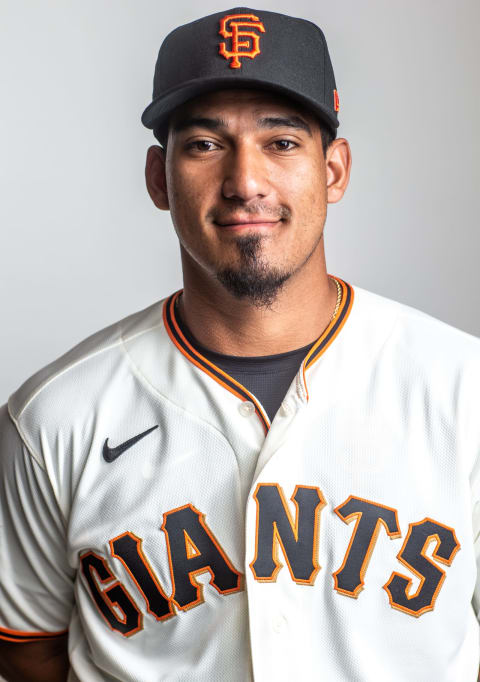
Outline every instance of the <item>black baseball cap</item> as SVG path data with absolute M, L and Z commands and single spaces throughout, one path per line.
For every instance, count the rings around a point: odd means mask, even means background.
M 339 100 L 332 66 L 324 34 L 315 23 L 275 12 L 239 7 L 216 13 L 178 27 L 168 34 L 161 45 L 155 68 L 153 94 L 153 100 L 142 114 L 142 122 L 148 129 L 160 129 L 165 126 L 171 113 L 179 106 L 196 96 L 213 91 L 238 87 L 277 92 L 295 100 L 309 109 L 329 128 L 335 138 L 338 125 Z

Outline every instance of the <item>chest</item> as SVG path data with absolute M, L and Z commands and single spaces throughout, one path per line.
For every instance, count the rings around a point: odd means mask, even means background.
M 246 583 L 267 591 L 270 583 L 292 594 L 306 584 L 313 588 L 314 600 L 329 591 L 342 597 L 358 598 L 367 583 L 376 586 L 378 600 L 415 617 L 433 609 L 448 573 L 470 559 L 468 475 L 463 469 L 454 425 L 412 409 L 356 408 L 349 400 L 320 412 L 292 400 L 288 409 L 280 410 L 264 440 L 249 437 L 247 420 L 244 438 L 237 432 L 223 433 L 205 423 L 154 411 L 131 430 L 146 434 L 121 452 L 126 430 L 108 444 L 115 457 L 106 462 L 101 438 L 93 446 L 75 490 L 70 523 L 70 557 L 89 582 L 90 589 L 103 594 L 102 583 L 124 574 L 148 601 L 158 602 L 160 617 L 171 615 L 174 608 L 186 611 L 201 604 L 210 590 L 223 597 L 243 591 Z M 463 561 L 454 558 L 463 546 Z M 202 588 L 202 576 L 210 582 Z

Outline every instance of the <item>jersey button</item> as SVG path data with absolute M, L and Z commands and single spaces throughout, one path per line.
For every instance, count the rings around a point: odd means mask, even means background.
M 240 414 L 245 417 L 249 417 L 253 415 L 255 412 L 255 408 L 254 404 L 250 401 L 243 401 L 238 407 Z
M 285 617 L 281 614 L 277 614 L 273 619 L 272 623 L 272 627 L 273 631 L 277 634 L 280 634 L 286 627 L 287 622 Z
M 293 413 L 293 409 L 290 403 L 284 400 L 281 404 L 280 411 L 281 415 L 286 417 L 291 415 Z

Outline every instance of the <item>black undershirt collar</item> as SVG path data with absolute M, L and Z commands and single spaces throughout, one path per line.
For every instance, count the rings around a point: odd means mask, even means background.
M 263 356 L 238 356 L 222 354 L 204 347 L 193 335 L 183 319 L 177 305 L 176 312 L 177 322 L 183 334 L 192 346 L 206 358 L 240 383 L 257 398 L 268 414 L 270 421 L 272 421 L 287 391 L 299 369 L 304 358 L 315 343 L 316 339 L 309 344 L 298 349 L 278 354 Z

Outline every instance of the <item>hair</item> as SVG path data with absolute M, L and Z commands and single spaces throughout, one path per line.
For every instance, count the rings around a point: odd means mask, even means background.
M 326 152 L 331 143 L 335 139 L 336 135 L 324 122 L 317 118 L 317 120 L 321 133 L 323 154 L 326 156 Z M 156 128 L 154 126 L 153 133 L 155 137 L 166 152 L 169 129 L 169 122 L 168 120 Z

